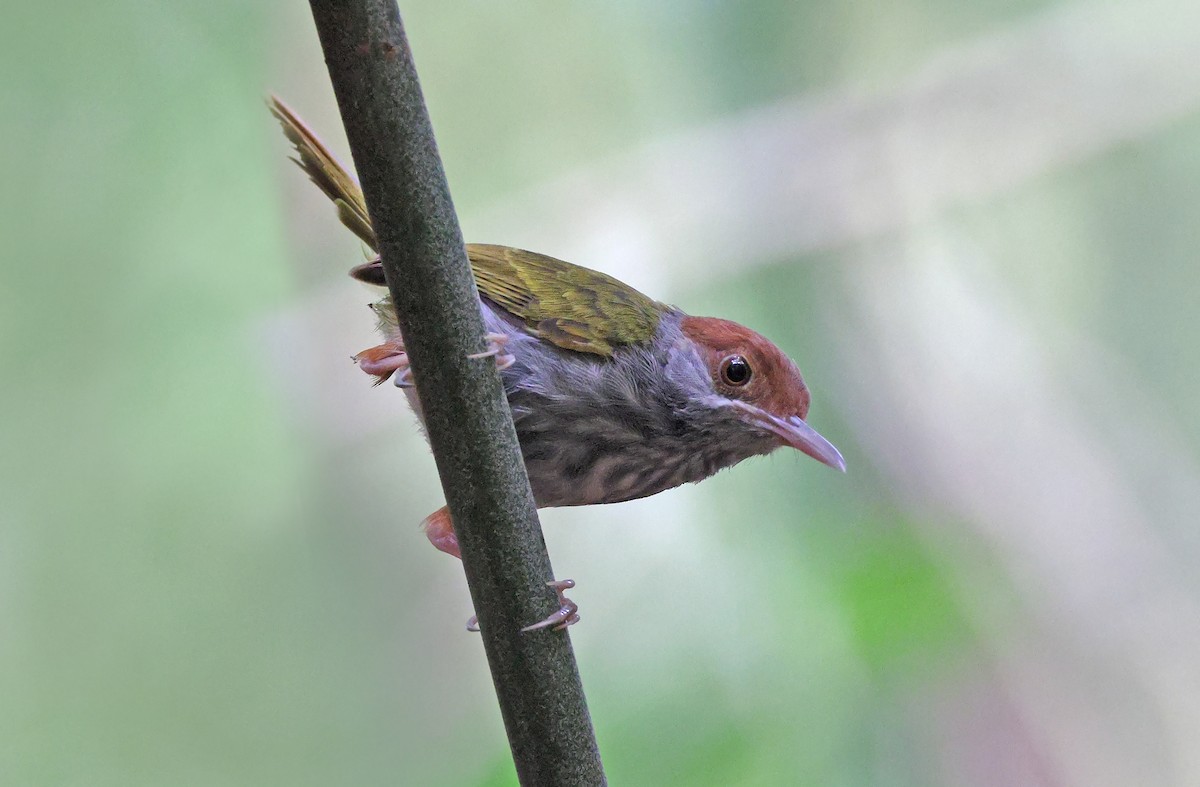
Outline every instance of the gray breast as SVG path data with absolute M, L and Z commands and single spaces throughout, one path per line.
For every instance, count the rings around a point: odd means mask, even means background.
M 738 425 L 726 414 L 695 407 L 696 393 L 712 392 L 705 368 L 688 344 L 681 343 L 676 322 L 665 319 L 658 338 L 650 348 L 622 348 L 610 359 L 569 352 L 524 335 L 508 345 L 517 361 L 503 376 L 535 497 L 540 507 L 617 502 L 646 496 L 689 482 L 698 481 L 750 455 L 765 452 L 770 447 L 745 445 L 744 434 L 732 432 Z

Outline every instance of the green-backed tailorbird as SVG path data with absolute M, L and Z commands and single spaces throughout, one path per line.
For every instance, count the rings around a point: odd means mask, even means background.
M 470 244 L 465 247 L 478 289 L 492 354 L 500 370 L 534 496 L 538 507 L 586 505 L 630 500 L 703 479 L 746 458 L 789 446 L 844 472 L 845 464 L 838 450 L 805 422 L 811 397 L 797 366 L 770 341 L 748 328 L 724 319 L 692 316 L 650 298 L 608 275 L 539 254 L 503 246 Z M 373 250 L 378 246 L 358 183 L 288 107 L 274 98 L 270 107 L 298 152 L 297 163 L 335 204 L 340 220 Z M 359 366 L 379 383 L 393 378 L 418 416 L 422 417 L 394 310 L 386 297 L 372 305 L 384 342 L 354 356 Z M 444 506 L 423 521 L 428 538 L 438 549 L 461 558 L 450 515 Z M 562 628 L 578 620 L 577 607 L 561 595 L 572 581 L 551 582 L 560 595 L 561 611 L 530 628 Z M 386 286 L 379 258 L 353 268 L 352 276 L 371 285 Z

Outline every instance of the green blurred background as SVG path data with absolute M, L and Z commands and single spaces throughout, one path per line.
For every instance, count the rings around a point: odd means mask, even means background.
M 610 780 L 621 785 L 1200 785 L 1200 417 L 1200 264 L 1200 3 L 901 0 L 894 2 L 409 2 L 402 7 L 467 240 L 523 246 L 604 270 L 694 313 L 722 315 L 761 328 L 799 361 L 815 394 L 811 422 L 845 451 L 846 477 L 795 455 L 750 461 L 701 485 L 622 505 L 543 514 L 557 574 L 576 578 L 585 621 L 572 632 Z M 16 785 L 515 784 L 479 640 L 462 630 L 471 608 L 458 563 L 429 548 L 416 524 L 442 503 L 431 459 L 394 388 L 372 389 L 347 358 L 374 341 L 366 290 L 344 276 L 363 252 L 295 167 L 262 99 L 278 91 L 344 155 L 344 141 L 305 2 L 119 2 L 6 7 L 0 41 L 0 239 L 0 783 Z

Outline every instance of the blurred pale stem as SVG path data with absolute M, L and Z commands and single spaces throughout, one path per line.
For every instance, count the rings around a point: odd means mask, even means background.
M 467 358 L 484 349 L 484 326 L 459 227 L 406 38 L 394 0 L 310 0 L 311 7 L 355 163 L 379 241 L 383 265 L 412 366 L 429 436 L 460 544 L 464 566 L 519 778 L 523 784 L 603 784 L 604 775 L 573 652 L 566 632 L 520 632 L 521 627 L 546 617 L 558 607 L 553 593 L 544 585 L 553 575 L 499 375 L 491 361 Z

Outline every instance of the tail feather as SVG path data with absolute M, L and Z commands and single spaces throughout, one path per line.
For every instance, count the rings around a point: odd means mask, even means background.
M 272 96 L 268 103 L 270 111 L 281 123 L 284 133 L 295 148 L 298 156 L 292 159 L 334 203 L 340 220 L 365 243 L 372 249 L 377 251 L 378 243 L 369 218 L 364 197 L 356 179 L 334 156 L 307 125 L 278 97 Z

